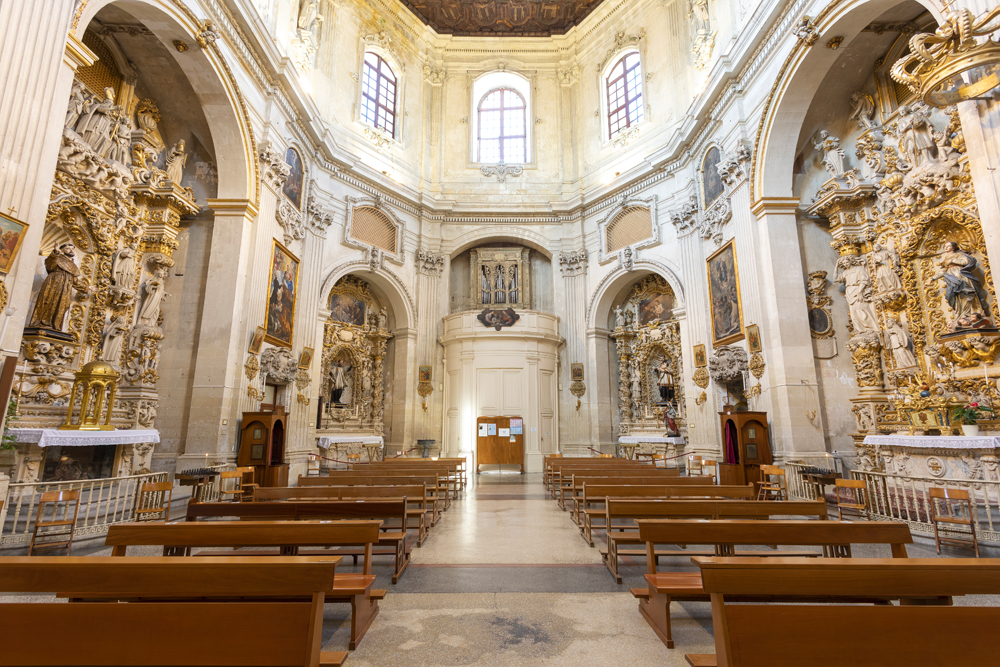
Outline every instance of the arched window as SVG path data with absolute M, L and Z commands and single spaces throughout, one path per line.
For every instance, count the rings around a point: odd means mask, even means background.
M 375 128 L 384 130 L 391 136 L 395 138 L 396 77 L 386 61 L 373 52 L 366 52 L 364 58 L 364 66 L 363 71 L 361 115 L 363 121 Z
M 621 58 L 611 70 L 607 78 L 607 91 L 609 138 L 630 127 L 639 123 L 643 118 L 643 100 L 642 73 L 639 52 L 632 52 Z
M 499 88 L 486 93 L 481 99 L 477 109 L 478 117 L 478 162 L 493 163 L 518 164 L 526 162 L 526 103 L 521 94 L 511 88 Z

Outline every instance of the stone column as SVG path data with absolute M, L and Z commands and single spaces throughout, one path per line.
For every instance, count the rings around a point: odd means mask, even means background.
M 589 398 L 588 404 L 590 436 L 590 446 L 612 454 L 618 436 L 614 429 L 613 412 L 616 408 L 616 396 L 618 392 L 618 378 L 611 375 L 610 368 L 611 355 L 616 354 L 608 329 L 601 327 L 586 329 L 588 360 L 585 366 Z M 602 433 L 606 439 L 602 442 Z
M 444 366 L 439 360 L 437 337 L 441 319 L 439 315 L 441 308 L 442 278 L 447 262 L 445 256 L 420 248 L 414 253 L 417 272 L 416 299 L 417 311 L 422 314 L 417 320 L 415 348 L 415 365 L 420 366 L 431 366 L 430 394 L 426 396 L 415 395 L 411 402 L 416 406 L 413 410 L 414 439 L 437 439 L 441 456 L 446 456 L 446 445 L 442 440 L 442 422 L 443 394 L 438 388 L 444 383 Z M 419 388 L 415 385 L 406 389 L 414 392 Z
M 214 214 L 209 266 L 204 287 L 204 309 L 198 336 L 198 355 L 194 363 L 191 406 L 184 454 L 180 458 L 179 469 L 204 462 L 206 453 L 220 460 L 233 461 L 237 422 L 240 416 L 240 400 L 235 395 L 241 384 L 245 351 L 242 323 L 244 319 L 244 294 L 251 268 L 250 263 L 253 222 L 257 215 L 257 207 L 249 200 L 232 200 L 210 199 L 208 203 Z
M 566 404 L 560 412 L 559 442 L 552 443 L 552 451 L 561 451 L 571 455 L 582 455 L 591 443 L 589 423 L 592 404 L 591 400 L 596 397 L 594 379 L 587 376 L 586 347 L 584 338 L 587 289 L 588 254 L 586 249 L 559 253 L 559 261 L 562 278 L 562 298 L 557 300 L 557 308 L 562 310 L 562 334 L 566 342 L 563 368 L 559 368 L 559 402 Z M 574 383 L 571 376 L 571 366 L 574 362 L 584 364 L 584 381 Z

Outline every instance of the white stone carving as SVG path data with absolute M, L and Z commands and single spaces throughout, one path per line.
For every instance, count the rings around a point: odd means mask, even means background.
M 103 337 L 103 347 L 100 359 L 118 367 L 120 359 L 127 326 L 126 322 L 123 316 L 119 315 L 111 320 L 106 324 L 102 333 Z
M 161 302 L 165 298 L 170 296 L 165 290 L 165 282 L 167 275 L 165 269 L 160 269 L 148 278 L 141 289 L 145 297 L 137 318 L 137 324 L 145 326 L 156 326 L 159 318 Z
M 842 256 L 836 264 L 836 270 L 834 281 L 844 284 L 846 289 L 845 295 L 849 308 L 850 319 L 854 329 L 854 334 L 877 332 L 879 328 L 877 317 L 872 303 L 873 291 L 868 269 L 863 257 L 855 254 Z
M 875 104 L 872 96 L 862 91 L 858 91 L 851 95 L 851 101 L 855 106 L 850 119 L 857 121 L 859 129 L 863 130 L 871 130 L 878 128 L 878 123 L 872 118 L 875 111 Z
M 741 347 L 733 346 L 723 346 L 714 350 L 713 355 L 709 360 L 709 372 L 712 378 L 716 383 L 723 384 L 734 380 L 743 376 L 743 373 L 749 370 L 747 351 Z
M 819 34 L 811 17 L 805 16 L 799 22 L 793 30 L 792 33 L 796 38 L 807 46 L 812 46 L 819 38 Z
M 269 185 L 276 190 L 280 190 L 290 174 L 290 167 L 285 161 L 284 156 L 280 153 L 269 143 L 265 143 L 260 147 L 258 155 L 261 165 L 261 177 L 263 182 Z
M 516 177 L 521 175 L 523 171 L 523 167 L 519 165 L 507 165 L 503 162 L 500 162 L 495 165 L 485 165 L 481 167 L 481 172 L 485 177 L 496 176 L 499 183 L 505 182 L 507 177 Z
M 423 68 L 423 76 L 425 81 L 435 86 L 441 85 L 445 81 L 447 74 L 446 70 L 443 68 L 435 68 L 428 64 L 425 64 Z
M 752 155 L 752 150 L 750 146 L 744 142 L 740 142 L 735 149 L 727 153 L 723 159 L 717 166 L 717 170 L 725 185 L 730 188 L 734 187 L 748 176 L 748 170 L 745 165 L 748 163 Z
M 603 72 L 605 66 L 617 52 L 628 46 L 640 43 L 645 36 L 645 31 L 643 27 L 636 35 L 628 35 L 623 31 L 618 31 L 615 35 L 613 44 L 607 51 L 604 59 L 597 65 L 597 72 Z
M 614 146 L 621 148 L 625 148 L 639 136 L 641 129 L 641 125 L 634 125 L 617 133 L 614 137 L 612 142 Z
M 845 170 L 844 163 L 845 153 L 840 146 L 840 139 L 829 134 L 826 130 L 821 130 L 818 136 L 819 142 L 812 141 L 815 149 L 823 152 L 822 163 L 830 175 L 835 178 L 843 175 Z
M 917 361 L 911 349 L 911 340 L 907 330 L 897 319 L 890 317 L 886 321 L 886 329 L 884 333 L 884 348 L 890 351 L 897 369 L 911 368 L 917 366 Z
M 289 244 L 294 240 L 301 240 L 305 235 L 305 227 L 302 214 L 284 197 L 279 197 L 277 203 L 275 211 L 276 219 L 283 231 L 283 236 L 285 244 Z
M 580 73 L 580 69 L 578 65 L 573 65 L 572 67 L 562 68 L 557 71 L 557 77 L 561 86 L 571 86 L 579 80 Z
M 440 276 L 444 269 L 445 259 L 443 255 L 433 253 L 419 247 L 415 252 L 415 264 L 419 273 L 431 276 Z
M 307 200 L 305 219 L 308 223 L 311 230 L 319 236 L 325 237 L 326 231 L 334 222 L 334 217 L 333 213 L 322 208 L 316 196 L 311 192 Z
M 165 170 L 170 181 L 179 186 L 182 186 L 183 171 L 189 155 L 185 150 L 185 144 L 184 140 L 179 140 L 172 148 L 166 158 Z
M 260 362 L 260 376 L 279 384 L 288 384 L 294 381 L 297 373 L 297 361 L 288 348 L 280 347 L 269 347 L 262 352 Z
M 367 125 L 364 129 L 364 136 L 375 145 L 376 151 L 380 153 L 391 150 L 396 143 L 392 136 L 388 131 L 383 128 L 374 128 Z
M 580 275 L 587 272 L 589 256 L 585 248 L 580 250 L 560 253 L 559 261 L 560 265 L 560 269 L 564 277 L 570 277 Z

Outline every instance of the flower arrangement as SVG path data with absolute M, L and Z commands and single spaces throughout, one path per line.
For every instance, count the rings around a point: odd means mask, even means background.
M 978 421 L 984 418 L 984 413 L 988 413 L 995 416 L 995 411 L 989 407 L 981 406 L 976 402 L 972 402 L 965 406 L 957 408 L 952 412 L 952 420 L 967 425 L 976 425 Z

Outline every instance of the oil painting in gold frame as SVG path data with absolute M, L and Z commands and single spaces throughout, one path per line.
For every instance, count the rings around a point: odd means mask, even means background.
M 275 345 L 290 348 L 293 334 L 295 307 L 297 296 L 297 284 L 299 261 L 288 249 L 274 239 L 271 257 L 265 320 L 266 341 Z
M 734 243 L 731 239 L 727 244 L 708 257 L 706 261 L 709 288 L 713 346 L 727 344 L 744 338 L 738 269 Z
M 5 275 L 10 272 L 25 236 L 28 225 L 4 214 L 0 214 L 0 273 Z

